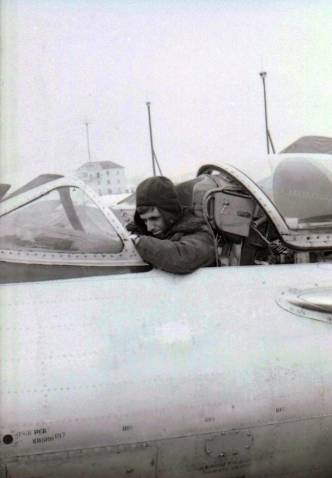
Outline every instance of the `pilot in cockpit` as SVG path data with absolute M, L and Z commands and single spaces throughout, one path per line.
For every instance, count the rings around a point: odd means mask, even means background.
M 178 196 L 173 184 L 168 178 L 161 176 L 153 176 L 140 183 L 136 191 L 136 210 L 133 222 L 127 225 L 127 229 L 132 233 L 132 238 L 139 253 L 144 261 L 160 269 L 177 274 L 186 274 L 194 271 L 201 267 L 213 265 L 215 257 L 214 237 L 204 219 L 196 216 L 193 208 L 181 207 Z

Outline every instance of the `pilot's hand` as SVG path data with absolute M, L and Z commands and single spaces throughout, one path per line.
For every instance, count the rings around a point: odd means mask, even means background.
M 140 236 L 139 236 L 135 234 L 131 234 L 130 237 L 133 242 L 135 246 L 137 245 L 140 239 Z

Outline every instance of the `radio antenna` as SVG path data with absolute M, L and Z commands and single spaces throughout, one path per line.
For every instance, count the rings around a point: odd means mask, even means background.
M 149 123 L 150 139 L 151 149 L 152 161 L 153 175 L 156 176 L 156 171 L 155 164 L 157 164 L 160 174 L 161 176 L 162 174 L 161 169 L 154 150 L 153 143 L 152 129 L 151 120 L 150 106 L 150 102 L 148 102 L 146 103 L 148 110 Z
M 267 153 L 270 154 L 270 148 L 269 146 L 271 145 L 273 153 L 275 153 L 275 151 L 271 136 L 269 131 L 268 124 L 267 105 L 266 90 L 265 79 L 267 75 L 268 74 L 264 71 L 260 73 L 263 83 L 264 99 L 265 119 L 266 138 L 267 146 Z
M 87 142 L 88 152 L 89 163 L 90 161 L 91 163 L 91 156 L 90 147 L 89 134 L 89 130 L 88 128 L 90 123 L 86 120 L 84 124 L 86 125 Z

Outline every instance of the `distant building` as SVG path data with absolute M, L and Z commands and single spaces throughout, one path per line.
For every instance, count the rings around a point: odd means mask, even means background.
M 93 161 L 85 163 L 74 172 L 74 175 L 85 182 L 100 195 L 130 193 L 133 191 L 132 187 L 127 185 L 125 175 L 125 168 L 122 166 L 111 161 Z

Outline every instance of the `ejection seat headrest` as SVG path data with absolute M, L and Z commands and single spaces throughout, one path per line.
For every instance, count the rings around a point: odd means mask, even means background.
M 203 217 L 203 200 L 205 193 L 212 189 L 215 189 L 218 185 L 213 176 L 209 175 L 202 175 L 186 182 L 180 183 L 175 186 L 180 202 L 181 206 L 186 207 L 190 207 L 194 208 L 199 217 Z

